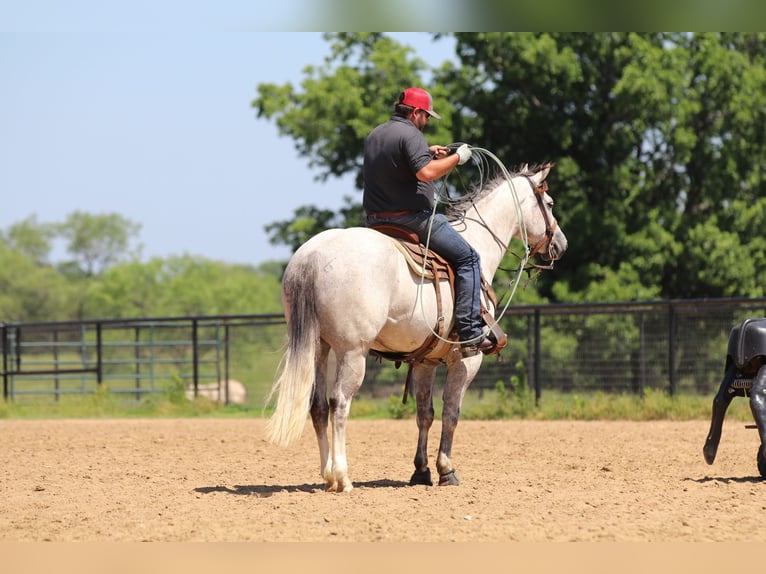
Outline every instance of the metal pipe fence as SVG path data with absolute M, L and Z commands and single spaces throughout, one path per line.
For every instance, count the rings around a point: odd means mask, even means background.
M 510 342 L 503 352 L 504 363 L 484 364 L 474 384 L 478 387 L 489 387 L 512 376 L 525 378 L 539 400 L 542 389 L 555 389 L 567 392 L 603 391 L 643 394 L 646 389 L 663 390 L 672 395 L 683 393 L 707 394 L 717 389 L 722 377 L 730 329 L 746 318 L 766 316 L 766 298 L 747 299 L 673 300 L 623 303 L 534 305 L 511 308 L 506 327 Z
M 4 400 L 16 400 L 24 396 L 51 395 L 58 401 L 63 395 L 95 393 L 104 384 L 109 391 L 140 399 L 144 396 L 174 388 L 180 391 L 190 388 L 195 394 L 202 384 L 218 384 L 223 395 L 228 393 L 228 385 L 222 384 L 229 379 L 231 363 L 232 328 L 239 332 L 239 347 L 254 344 L 253 333 L 258 333 L 260 342 L 281 339 L 284 331 L 284 317 L 280 314 L 265 315 L 170 317 L 0 324 L 0 339 L 2 343 L 2 367 L 1 374 Z M 276 336 L 268 331 L 275 326 L 279 327 Z
M 495 356 L 487 357 L 471 387 L 482 390 L 519 380 L 533 389 L 538 400 L 544 390 L 643 394 L 648 389 L 664 390 L 673 395 L 681 393 L 712 394 L 720 383 L 730 329 L 748 317 L 766 317 L 766 298 L 744 299 L 676 300 L 619 303 L 534 305 L 510 307 L 501 324 L 509 339 L 499 362 Z M 102 386 L 136 400 L 174 386 L 196 390 L 201 384 L 227 382 L 232 372 L 259 357 L 266 357 L 267 366 L 259 368 L 263 386 L 270 384 L 284 344 L 285 324 L 282 314 L 259 315 L 175 317 L 24 323 L 0 323 L 2 354 L 1 376 L 4 400 L 47 394 L 58 400 L 64 395 L 94 393 Z M 370 358 L 362 392 L 375 392 L 376 388 L 403 384 L 405 373 L 397 370 L 393 363 Z

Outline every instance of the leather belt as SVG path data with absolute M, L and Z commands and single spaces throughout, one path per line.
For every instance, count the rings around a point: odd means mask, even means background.
M 416 211 L 406 210 L 401 211 L 389 212 L 380 212 L 372 213 L 368 214 L 368 217 L 385 218 L 399 217 L 413 213 Z

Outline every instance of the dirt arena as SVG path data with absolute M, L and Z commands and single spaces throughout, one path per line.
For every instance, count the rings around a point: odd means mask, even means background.
M 716 463 L 708 467 L 701 455 L 708 422 L 460 422 L 452 455 L 462 482 L 459 487 L 408 487 L 416 436 L 415 421 L 351 421 L 349 428 L 349 464 L 355 489 L 347 494 L 325 493 L 318 472 L 318 456 L 313 431 L 308 423 L 299 444 L 286 450 L 266 443 L 263 419 L 176 419 L 172 420 L 0 420 L 0 542 L 149 542 L 313 541 L 318 542 L 499 542 L 610 541 L 641 542 L 766 541 L 766 482 L 761 480 L 756 466 L 757 432 L 744 428 L 744 423 L 727 420 Z M 440 429 L 436 423 L 431 436 L 431 469 Z

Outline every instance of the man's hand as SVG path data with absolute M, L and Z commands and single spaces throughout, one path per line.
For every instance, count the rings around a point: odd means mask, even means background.
M 456 153 L 459 157 L 458 165 L 463 165 L 471 158 L 472 154 L 471 150 L 467 144 L 462 144 L 456 151 Z
M 435 145 L 429 146 L 430 155 L 435 159 L 440 159 L 447 156 L 451 152 L 450 148 L 443 146 Z

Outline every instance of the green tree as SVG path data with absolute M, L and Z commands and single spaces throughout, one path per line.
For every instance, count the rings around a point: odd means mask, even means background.
M 434 77 L 429 86 L 445 120 L 430 123 L 437 130 L 426 135 L 437 142 L 465 141 L 492 151 L 510 166 L 551 161 L 557 164 L 548 179 L 560 222 L 570 241 L 570 249 L 553 273 L 542 273 L 537 287 L 543 296 L 588 301 L 595 295 L 609 301 L 658 296 L 666 298 L 764 294 L 764 246 L 760 234 L 742 224 L 743 218 L 755 224 L 762 222 L 766 180 L 761 158 L 766 157 L 766 34 L 755 33 L 457 33 L 455 58 L 429 70 Z M 322 69 L 307 68 L 301 92 L 288 85 L 261 84 L 254 104 L 262 118 L 275 119 L 281 133 L 295 138 L 297 149 L 323 177 L 353 173 L 360 188 L 362 143 L 367 132 L 391 113 L 380 105 L 381 94 L 390 94 L 390 102 L 402 85 L 422 83 L 426 69 L 410 52 L 382 34 L 328 34 L 334 50 Z M 290 221 L 271 226 L 272 240 L 294 247 L 325 226 L 348 223 L 307 205 L 297 216 L 291 233 Z
M 764 173 L 758 158 L 764 157 L 766 93 L 764 82 L 764 34 L 585 34 L 581 33 L 517 34 L 457 34 L 461 66 L 440 77 L 474 114 L 466 116 L 466 132 L 506 158 L 518 157 L 531 162 L 551 159 L 558 164 L 549 181 L 559 209 L 560 220 L 570 239 L 570 249 L 553 274 L 542 275 L 544 282 L 556 281 L 556 298 L 566 292 L 568 300 L 588 300 L 597 291 L 607 301 L 640 298 L 653 294 L 667 298 L 763 294 L 763 286 L 754 288 L 765 268 L 752 265 L 733 266 L 729 251 L 762 262 L 752 233 L 738 233 L 730 215 L 734 199 L 744 196 L 751 206 L 764 192 Z M 707 241 L 704 252 L 697 248 L 702 237 Z
M 75 258 L 61 267 L 66 271 L 88 277 L 98 275 L 110 266 L 118 262 L 138 255 L 138 251 L 131 251 L 131 243 L 136 238 L 141 226 L 116 213 L 108 214 L 92 214 L 76 210 L 68 215 L 65 222 L 58 225 L 58 234 L 67 241 L 66 251 Z
M 49 257 L 56 231 L 53 225 L 39 223 L 36 216 L 32 215 L 21 222 L 11 225 L 5 234 L 0 234 L 7 246 L 11 249 L 19 252 L 34 261 L 39 265 L 45 265 L 49 263 Z
M 144 263 L 122 248 L 137 228 L 119 216 L 93 216 L 79 212 L 70 216 L 66 224 L 40 224 L 33 216 L 0 232 L 0 321 L 12 322 L 120 318 L 155 316 L 281 313 L 280 284 L 281 264 L 273 261 L 256 267 L 223 263 L 189 256 L 152 259 Z M 51 242 L 62 230 L 71 233 L 70 238 L 84 238 L 80 244 L 85 250 L 82 260 L 55 267 L 47 261 Z M 86 273 L 87 268 L 99 272 Z
M 281 309 L 279 276 L 274 273 L 240 265 L 234 265 L 188 256 L 182 256 L 163 259 L 155 258 L 145 263 L 134 261 L 115 265 L 107 270 L 89 284 L 84 314 L 88 318 L 124 318 L 148 316 L 191 316 L 237 314 L 280 313 Z
M 393 111 L 393 106 L 403 86 L 423 84 L 423 72 L 427 70 L 426 64 L 415 56 L 412 49 L 402 45 L 382 33 L 338 33 L 324 35 L 331 45 L 331 54 L 321 67 L 308 66 L 304 71 L 305 77 L 298 91 L 291 83 L 280 86 L 272 83 L 260 83 L 257 88 L 258 95 L 252 102 L 258 117 L 275 121 L 279 134 L 293 137 L 297 152 L 308 159 L 309 166 L 317 170 L 316 180 L 321 181 L 351 173 L 355 175 L 356 187 L 362 189 L 361 154 L 365 137 L 374 126 L 387 120 Z M 358 226 L 363 222 L 360 202 L 345 197 L 345 205 L 338 213 L 312 205 L 297 207 L 292 219 L 275 222 L 266 226 L 272 244 L 287 244 L 293 251 L 309 238 L 325 228 Z M 430 124 L 428 136 L 433 142 L 451 143 L 450 119 Z M 431 89 L 435 107 L 445 118 L 449 118 L 452 107 L 443 90 L 436 86 Z
M 153 259 L 145 263 L 133 261 L 112 266 L 91 281 L 83 311 L 84 318 L 122 318 L 167 315 L 159 305 L 164 287 L 162 273 L 164 262 L 160 259 Z
M 321 209 L 314 206 L 300 206 L 294 211 L 293 219 L 275 222 L 265 226 L 265 230 L 270 234 L 270 243 L 277 245 L 287 244 L 294 251 L 310 238 L 323 230 L 331 228 L 340 228 L 363 225 L 363 211 L 360 203 L 354 203 L 351 197 L 345 197 L 345 206 L 337 212 L 327 209 Z
M 248 266 L 226 264 L 195 257 L 185 256 L 170 258 L 164 262 L 162 297 L 158 306 L 173 315 L 189 315 L 275 313 L 281 312 L 280 290 L 279 277 L 258 271 Z
M 9 322 L 64 320 L 72 317 L 68 313 L 71 308 L 74 291 L 68 282 L 50 266 L 41 266 L 37 260 L 20 250 L 12 249 L 0 242 L 0 321 Z

